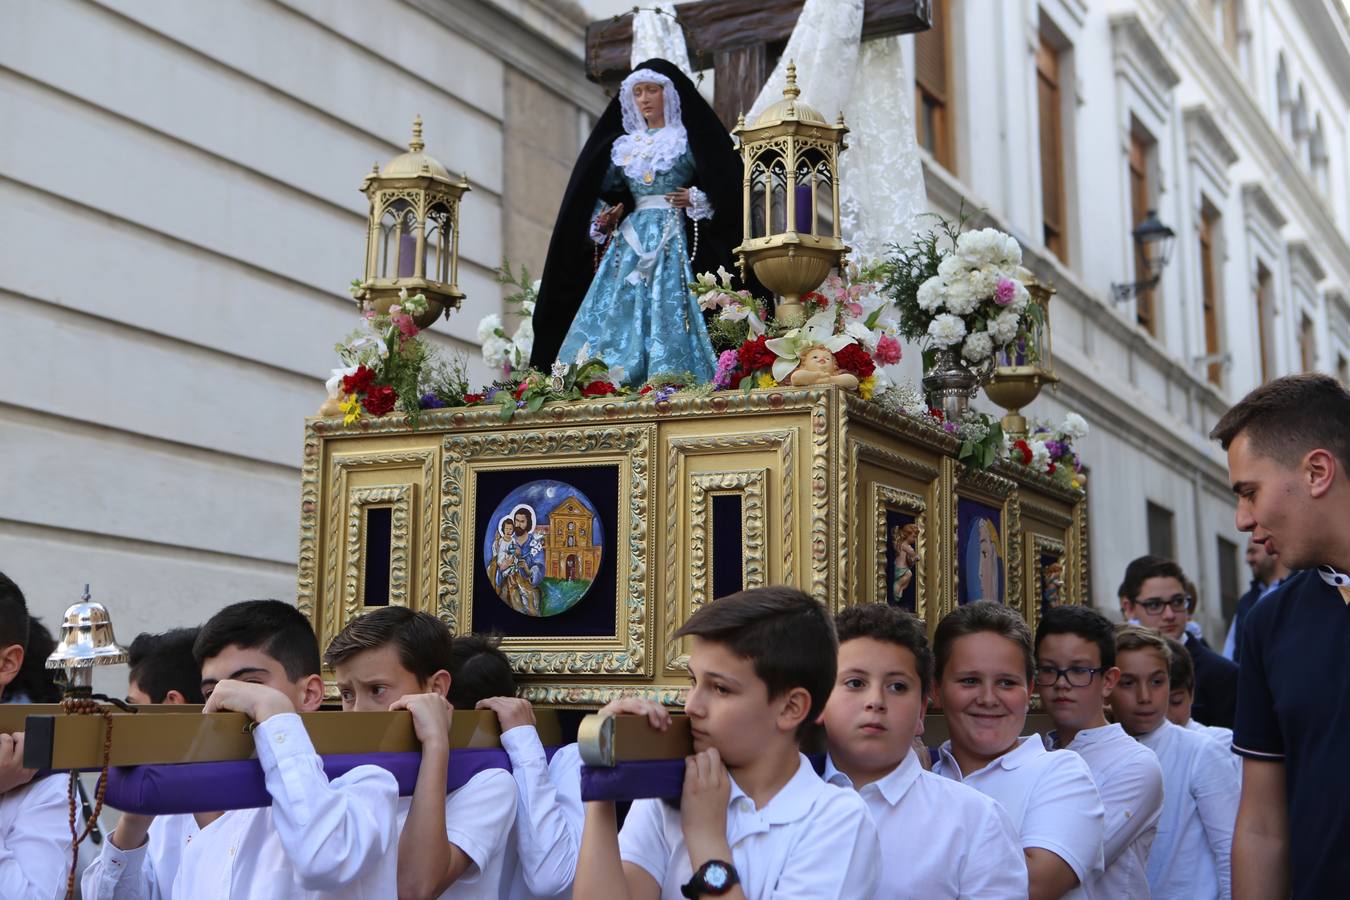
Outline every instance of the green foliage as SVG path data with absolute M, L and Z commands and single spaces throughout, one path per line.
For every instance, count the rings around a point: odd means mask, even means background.
M 968 436 L 958 433 L 962 438 L 962 443 L 958 453 L 958 459 L 972 469 L 981 470 L 991 467 L 998 459 L 1003 443 L 1003 432 L 1000 423 L 991 417 L 977 413 L 982 420 L 982 424 L 986 430 L 985 434 L 977 439 L 979 429 L 974 429 L 974 433 Z M 963 428 L 968 434 L 969 428 Z

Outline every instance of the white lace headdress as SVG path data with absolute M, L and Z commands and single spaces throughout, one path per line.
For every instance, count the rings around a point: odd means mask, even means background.
M 625 78 L 619 92 L 625 134 L 616 139 L 611 151 L 611 161 L 634 180 L 650 183 L 658 172 L 668 171 L 688 147 L 687 134 L 682 122 L 679 93 L 670 79 L 664 75 L 649 69 L 638 69 Z M 645 120 L 638 108 L 633 93 L 634 86 L 640 83 L 654 83 L 663 86 L 665 126 L 652 134 L 648 134 Z

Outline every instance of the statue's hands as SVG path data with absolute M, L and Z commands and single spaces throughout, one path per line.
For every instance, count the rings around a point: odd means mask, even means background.
M 665 195 L 666 198 L 673 207 L 685 209 L 692 207 L 689 188 L 681 188 Z
M 622 219 L 625 209 L 624 204 L 620 203 L 612 207 L 608 207 L 601 211 L 597 217 L 597 225 L 600 230 L 606 232 L 613 230 Z

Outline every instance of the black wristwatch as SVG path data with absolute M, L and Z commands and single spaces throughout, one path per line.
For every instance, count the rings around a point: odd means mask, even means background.
M 739 877 L 732 863 L 716 860 L 712 860 L 703 864 L 693 875 L 690 881 L 682 886 L 681 891 L 684 897 L 694 900 L 706 896 L 722 896 L 739 883 Z

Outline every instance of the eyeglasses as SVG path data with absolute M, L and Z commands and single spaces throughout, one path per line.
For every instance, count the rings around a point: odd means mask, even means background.
M 1170 607 L 1175 612 L 1186 612 L 1190 606 L 1191 598 L 1183 594 L 1179 594 L 1168 598 L 1152 598 L 1132 600 L 1132 605 L 1141 606 L 1151 614 L 1159 614 L 1165 606 Z
M 1071 687 L 1085 687 L 1091 684 L 1095 675 L 1100 672 L 1104 671 L 1104 667 L 1089 667 L 1075 666 L 1064 669 L 1046 665 L 1036 667 L 1035 674 L 1035 681 L 1038 686 L 1049 687 L 1055 685 L 1062 676 Z

